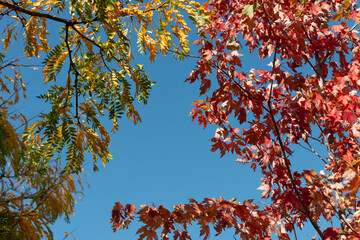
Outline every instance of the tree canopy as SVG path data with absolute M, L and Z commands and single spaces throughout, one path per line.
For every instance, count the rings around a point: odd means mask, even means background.
M 298 239 L 298 231 L 309 225 L 313 230 L 313 237 L 325 240 L 346 239 L 360 239 L 359 196 L 359 119 L 360 115 L 359 100 L 360 83 L 359 78 L 359 12 L 356 1 L 349 0 L 305 1 L 295 0 L 283 1 L 216 0 L 203 3 L 205 10 L 210 12 L 210 22 L 198 25 L 199 38 L 196 42 L 201 48 L 199 52 L 200 59 L 187 81 L 191 83 L 200 82 L 200 94 L 204 97 L 193 103 L 192 118 L 205 128 L 211 123 L 218 127 L 212 140 L 212 151 L 220 151 L 221 156 L 231 152 L 238 155 L 237 162 L 248 165 L 262 174 L 260 189 L 266 204 L 256 203 L 251 199 L 240 202 L 235 199 L 206 199 L 199 201 L 192 199 L 187 203 L 175 206 L 170 211 L 161 205 L 159 207 L 142 205 L 139 210 L 133 205 L 116 202 L 112 212 L 112 225 L 114 230 L 128 228 L 134 218 L 144 225 L 137 231 L 140 239 L 160 239 L 192 239 L 188 231 L 188 226 L 194 223 L 198 225 L 202 239 L 209 239 L 211 225 L 217 235 L 230 228 L 235 230 L 235 239 Z M 312 152 L 322 166 L 322 170 L 316 171 L 310 165 L 308 169 L 294 169 L 294 162 L 302 160 L 293 156 L 294 148 Z M 270 59 L 269 65 L 262 67 L 256 66 L 244 67 L 249 53 L 257 54 L 259 59 Z
M 136 108 L 136 103 L 146 104 L 153 84 L 143 66 L 136 62 L 135 51 L 149 55 L 149 62 L 155 61 L 157 55 L 172 53 L 178 59 L 189 57 L 188 25 L 183 16 L 188 15 L 197 26 L 198 38 L 195 43 L 200 47 L 197 64 L 187 80 L 191 83 L 199 82 L 201 98 L 193 102 L 192 118 L 205 128 L 212 124 L 218 126 L 212 141 L 212 151 L 219 151 L 221 156 L 234 152 L 238 157 L 237 162 L 250 165 L 252 169 L 262 174 L 260 189 L 265 203 L 257 203 L 251 199 L 243 201 L 207 198 L 202 201 L 193 199 L 170 210 L 163 207 L 141 205 L 139 211 L 134 205 L 117 202 L 112 210 L 111 223 L 114 231 L 127 228 L 134 219 L 143 224 L 138 230 L 139 239 L 192 239 L 187 227 L 194 222 L 199 226 L 201 238 L 208 239 L 211 235 L 211 226 L 218 235 L 230 228 L 235 230 L 235 238 L 248 239 L 299 239 L 298 233 L 307 225 L 313 229 L 314 235 L 323 240 L 348 239 L 360 239 L 359 180 L 360 163 L 359 154 L 360 123 L 359 90 L 360 47 L 358 26 L 360 14 L 356 0 L 330 0 L 322 1 L 300 0 L 216 0 L 200 3 L 186 0 L 152 1 L 106 1 L 94 0 L 72 1 L 14 1 L 0 0 L 0 13 L 2 48 L 0 55 L 0 182 L 0 237 L 7 239 L 52 239 L 51 225 L 61 216 L 70 219 L 78 195 L 82 193 L 81 175 L 87 156 L 92 157 L 93 170 L 98 171 L 98 161 L 105 165 L 112 157 L 109 149 L 110 135 L 103 123 L 109 119 L 112 123 L 112 132 L 118 131 L 118 119 L 124 116 L 135 124 L 142 120 Z M 47 92 L 39 92 L 38 97 L 51 106 L 49 111 L 39 113 L 33 120 L 15 108 L 26 96 L 26 86 L 22 72 L 24 68 L 40 68 Z M 323 169 L 296 169 L 294 163 L 300 161 L 293 152 L 300 148 L 313 154 Z M 270 61 L 268 66 L 246 66 L 246 57 L 255 53 L 261 62 Z M 33 61 L 34 65 L 27 65 L 22 55 Z M 15 57 L 9 54 L 11 48 L 19 55 Z
M 1 183 L 0 202 L 0 237 L 7 239 L 36 239 L 43 238 L 52 239 L 51 224 L 62 215 L 67 220 L 72 213 L 77 196 L 82 193 L 81 174 L 86 156 L 92 156 L 94 172 L 98 170 L 98 161 L 105 165 L 112 158 L 109 148 L 110 139 L 109 130 L 102 126 L 107 117 L 113 124 L 113 132 L 118 130 L 118 119 L 124 115 L 135 124 L 141 121 L 140 115 L 135 108 L 137 102 L 146 104 L 153 84 L 142 65 L 137 63 L 134 57 L 134 51 L 149 55 L 149 61 L 154 62 L 158 54 L 168 54 L 170 50 L 177 59 L 183 59 L 189 51 L 188 33 L 190 29 L 184 19 L 184 13 L 199 21 L 207 21 L 202 6 L 198 3 L 186 0 L 172 1 L 63 1 L 12 1 L 0 0 L 0 13 L 2 48 L 0 55 L 0 83 L 1 87 L 0 106 L 0 179 Z M 43 80 L 48 92 L 39 92 L 38 96 L 51 106 L 49 112 L 41 112 L 33 119 L 15 110 L 15 106 L 26 97 L 26 84 L 23 80 L 22 69 L 31 67 L 42 70 Z M 23 60 L 23 55 L 34 62 L 34 66 L 29 66 Z M 19 55 L 13 59 L 10 50 L 14 50 Z

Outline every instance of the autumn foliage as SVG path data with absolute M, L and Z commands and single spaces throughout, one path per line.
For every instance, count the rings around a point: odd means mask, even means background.
M 201 5 L 197 2 L 184 0 L 174 1 L 104 1 L 100 0 L 70 1 L 61 0 L 37 1 L 14 1 L 0 0 L 0 37 L 1 41 L 0 66 L 0 239 L 54 239 L 50 226 L 61 217 L 68 219 L 74 212 L 74 205 L 82 191 L 80 175 L 83 171 L 86 157 L 90 157 L 94 171 L 98 171 L 98 163 L 106 164 L 112 157 L 109 149 L 110 137 L 109 129 L 104 126 L 107 118 L 113 125 L 112 133 L 118 131 L 118 119 L 124 116 L 135 124 L 141 121 L 140 115 L 135 108 L 137 103 L 146 104 L 153 85 L 143 66 L 135 61 L 133 52 L 148 54 L 150 62 L 154 62 L 158 54 L 166 55 L 171 51 L 175 58 L 182 59 L 189 53 L 188 33 L 190 29 L 184 19 L 184 14 L 198 20 L 202 19 Z M 32 116 L 27 116 L 18 110 L 19 103 L 26 98 L 26 79 L 30 75 L 23 75 L 23 68 L 39 72 L 40 80 L 30 77 L 30 81 L 38 90 L 43 87 L 47 91 L 33 93 L 48 104 L 46 110 L 34 112 Z M 26 57 L 31 64 L 25 62 Z
M 138 211 L 131 205 L 115 204 L 111 220 L 114 231 L 127 227 L 135 218 L 144 225 L 138 230 L 139 239 L 158 239 L 157 233 L 161 233 L 161 239 L 190 239 L 187 226 L 192 223 L 200 225 L 200 236 L 209 239 L 211 227 L 217 235 L 228 228 L 235 229 L 236 237 L 242 239 L 268 239 L 272 238 L 287 239 L 298 239 L 298 231 L 307 225 L 313 228 L 313 235 L 323 240 L 348 239 L 360 239 L 360 216 L 358 191 L 360 186 L 360 161 L 359 157 L 360 119 L 359 91 L 360 87 L 360 45 L 358 28 L 360 13 L 354 0 L 332 0 L 322 1 L 300 0 L 265 0 L 259 1 L 237 0 L 215 0 L 204 3 L 204 9 L 210 13 L 210 22 L 198 25 L 199 40 L 195 41 L 200 47 L 198 64 L 187 79 L 189 83 L 200 82 L 200 93 L 204 98 L 194 102 L 194 108 L 191 112 L 192 118 L 205 128 L 209 123 L 219 126 L 212 141 L 212 151 L 219 151 L 222 156 L 227 153 L 237 153 L 239 163 L 250 164 L 253 169 L 262 173 L 261 196 L 271 204 L 265 205 L 248 200 L 243 202 L 210 199 L 199 202 L 192 200 L 188 203 L 176 206 L 170 211 L 161 206 L 141 206 Z M 295 157 L 294 150 L 299 148 L 312 152 L 321 170 L 305 169 L 294 169 L 292 162 L 302 160 Z M 268 61 L 263 68 L 258 65 L 246 67 L 249 53 L 255 53 L 262 62 Z

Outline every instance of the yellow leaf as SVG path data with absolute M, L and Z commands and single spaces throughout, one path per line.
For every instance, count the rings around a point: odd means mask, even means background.
M 210 105 L 204 105 L 200 107 L 206 111 L 209 111 L 211 107 Z
M 352 167 L 358 163 L 360 162 L 360 159 L 357 160 L 352 162 L 351 163 L 351 164 L 347 166 L 347 168 L 351 168 Z
M 4 43 L 3 50 L 5 54 L 7 50 L 7 49 L 11 42 L 11 39 L 10 41 L 12 34 L 13 31 L 17 25 L 15 25 L 10 29 L 9 30 L 7 26 L 6 29 L 7 27 L 7 33 L 5 39 L 3 39 Z
M 195 105 L 203 103 L 203 100 L 196 100 L 198 101 L 194 101 L 191 105 Z

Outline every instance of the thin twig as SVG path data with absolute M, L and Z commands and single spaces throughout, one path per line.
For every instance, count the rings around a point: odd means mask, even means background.
M 295 240 L 297 240 L 297 236 L 294 221 L 293 223 L 293 219 L 290 219 L 287 215 L 283 213 L 281 209 L 276 207 L 272 205 L 267 204 L 261 201 L 260 203 L 277 211 L 285 220 L 286 221 L 292 225 L 294 233 Z
M 360 235 L 350 224 L 347 220 L 344 215 L 345 215 L 344 212 L 341 211 L 336 209 L 336 208 L 331 202 L 321 189 L 320 190 L 320 191 L 323 196 L 337 214 L 341 223 L 344 223 L 351 231 L 355 233 L 357 237 L 360 237 Z
M 187 54 L 180 53 L 180 52 L 169 49 L 168 50 L 168 51 L 173 53 L 181 55 L 185 57 L 187 57 L 201 59 L 201 57 L 199 56 Z
M 80 119 L 78 110 L 79 108 L 78 99 L 79 99 L 78 80 L 79 73 L 72 58 L 72 52 L 68 42 L 69 35 L 68 30 L 69 26 L 67 24 L 66 26 L 66 30 L 65 41 L 67 49 L 69 54 L 69 59 L 70 61 L 69 72 L 72 68 L 75 72 L 75 79 L 74 83 L 75 93 L 75 101 L 76 101 L 75 105 L 75 109 L 76 113 L 75 116 L 77 120 L 78 125 L 80 125 Z
M 327 161 L 319 155 L 315 150 L 316 149 L 313 149 L 311 145 L 307 142 L 306 143 L 308 144 L 309 148 L 308 148 L 304 146 L 300 143 L 299 142 L 299 146 L 300 146 L 305 149 L 313 153 L 318 157 L 326 164 L 329 162 L 325 162 Z
M 78 227 L 76 228 L 66 235 L 62 240 L 65 240 L 67 238 L 69 237 L 67 236 L 74 235 L 72 234 L 80 228 Z

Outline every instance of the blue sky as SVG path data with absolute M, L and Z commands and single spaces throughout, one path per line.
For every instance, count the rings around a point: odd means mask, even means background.
M 196 63 L 193 59 L 186 61 L 176 61 L 170 56 L 157 58 L 156 63 L 148 64 L 145 58 L 143 63 L 153 81 L 156 81 L 148 104 L 144 107 L 139 106 L 143 122 L 135 126 L 125 119 L 121 120 L 119 131 L 112 135 L 111 149 L 114 159 L 98 172 L 87 171 L 85 178 L 92 187 L 85 189 L 85 195 L 82 201 L 77 204 L 71 223 L 67 224 L 60 220 L 53 228 L 56 239 L 62 239 L 64 232 L 70 232 L 75 229 L 74 236 L 78 239 L 136 239 L 134 235 L 135 225 L 132 230 L 112 233 L 109 222 L 111 210 L 115 202 L 130 203 L 138 206 L 142 204 L 149 204 L 163 205 L 167 207 L 187 202 L 190 197 L 200 200 L 206 197 L 217 197 L 223 196 L 228 199 L 234 197 L 241 199 L 256 198 L 261 197 L 261 192 L 255 189 L 260 186 L 260 178 L 248 166 L 240 165 L 235 162 L 236 156 L 226 156 L 220 159 L 220 154 L 210 152 L 211 144 L 209 139 L 213 137 L 215 128 L 210 126 L 205 130 L 190 118 L 191 103 L 199 98 L 198 84 L 183 83 Z
M 94 173 L 90 170 L 86 171 L 84 179 L 89 182 L 91 188 L 85 188 L 85 195 L 75 208 L 75 214 L 70 220 L 70 225 L 60 219 L 53 227 L 56 240 L 64 238 L 64 232 L 72 232 L 77 239 L 137 239 L 135 233 L 140 225 L 134 224 L 127 230 L 121 230 L 113 234 L 109 223 L 111 210 L 115 202 L 119 201 L 124 204 L 129 203 L 139 206 L 143 204 L 151 205 L 152 203 L 170 208 L 175 205 L 188 202 L 189 197 L 200 201 L 204 198 L 218 198 L 223 195 L 226 199 L 236 197 L 241 201 L 248 199 L 254 199 L 261 202 L 261 191 L 256 190 L 261 184 L 261 176 L 258 172 L 254 173 L 248 165 L 241 165 L 236 162 L 236 156 L 227 154 L 221 159 L 219 152 L 210 152 L 211 146 L 209 139 L 214 136 L 215 126 L 210 126 L 204 129 L 195 122 L 191 122 L 191 118 L 188 114 L 192 108 L 191 103 L 199 98 L 198 83 L 193 84 L 183 83 L 196 64 L 196 60 L 176 61 L 170 55 L 165 57 L 160 56 L 154 64 L 148 64 L 146 56 L 138 58 L 139 63 L 143 64 L 152 80 L 156 81 L 149 102 L 145 107 L 139 106 L 140 113 L 143 121 L 135 126 L 124 118 L 120 122 L 119 131 L 112 135 L 111 149 L 114 159 L 98 172 Z M 293 167 L 307 167 L 315 162 L 313 156 L 299 149 L 296 153 L 297 158 Z M 249 57 L 246 62 L 256 68 L 261 67 L 256 60 Z M 210 239 L 233 239 L 232 232 Z M 310 230 L 301 233 L 305 239 L 309 239 L 314 232 Z M 198 239 L 199 233 L 194 229 L 193 239 Z

